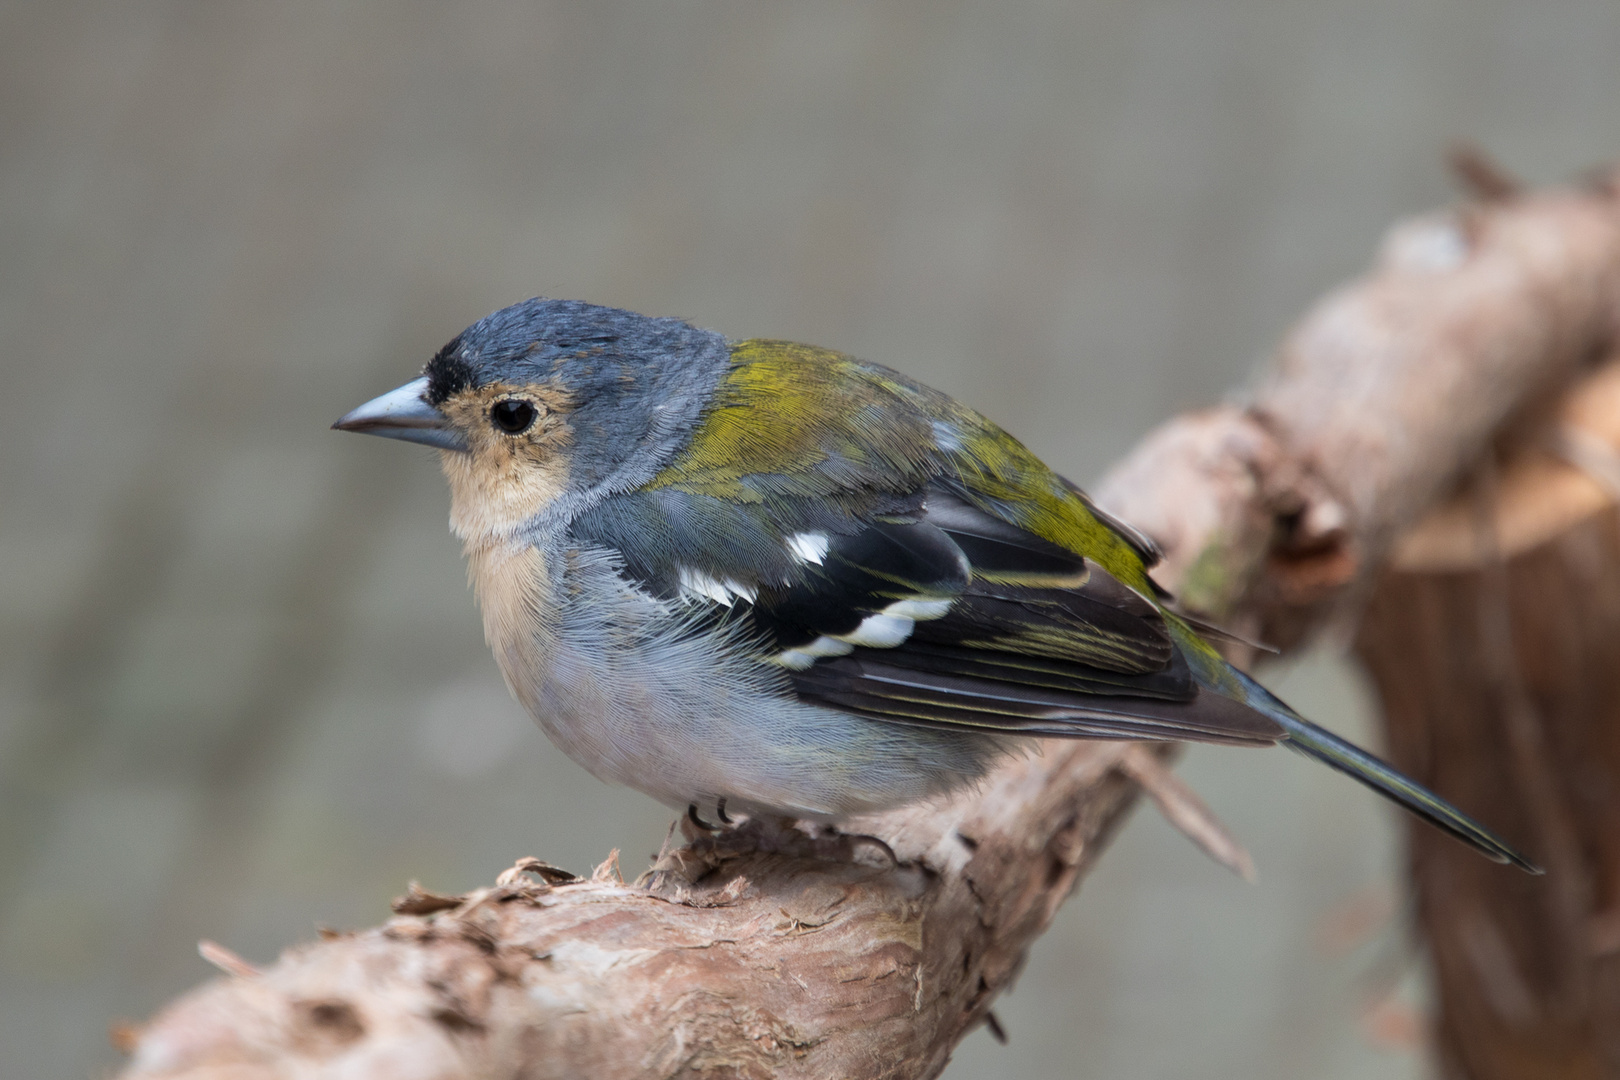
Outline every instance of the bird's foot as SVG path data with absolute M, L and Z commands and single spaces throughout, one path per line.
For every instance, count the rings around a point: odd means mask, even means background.
M 683 835 L 690 842 L 702 837 L 709 837 L 734 831 L 738 826 L 738 820 L 727 811 L 727 799 L 719 796 L 713 805 L 713 812 L 720 824 L 713 824 L 705 818 L 697 803 L 690 803 L 681 827 Z

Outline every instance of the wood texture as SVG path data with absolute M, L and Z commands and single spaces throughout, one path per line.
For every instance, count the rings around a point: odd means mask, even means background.
M 1231 405 L 1176 420 L 1153 433 L 1098 490 L 1099 500 L 1164 543 L 1184 604 L 1238 620 L 1272 643 L 1289 646 L 1357 596 L 1396 537 L 1448 490 L 1513 418 L 1533 410 L 1604 353 L 1614 334 L 1620 285 L 1620 219 L 1611 176 L 1589 189 L 1458 208 L 1405 222 L 1390 231 L 1371 275 L 1325 296 L 1285 340 L 1248 406 Z
M 664 853 L 650 875 L 626 886 L 606 867 L 588 882 L 524 881 L 522 872 L 467 898 L 408 897 L 390 925 L 294 949 L 262 974 L 237 974 L 180 1000 L 137 1037 L 128 1077 L 414 1076 L 933 1076 L 1014 975 L 1028 948 L 1092 862 L 1131 801 L 1120 746 L 1071 743 L 1011 761 L 975 793 L 848 824 L 855 836 L 817 835 L 773 822 Z M 1469 208 L 1396 230 L 1372 275 L 1324 301 L 1293 334 L 1252 404 L 1185 417 L 1154 434 L 1099 489 L 1101 501 L 1153 534 L 1168 549 L 1163 578 L 1193 605 L 1295 641 L 1369 581 L 1396 536 L 1471 465 L 1515 412 L 1561 385 L 1609 334 L 1620 272 L 1620 212 L 1605 186 Z
M 607 863 L 589 880 L 548 884 L 521 872 L 459 901 L 415 898 L 398 906 L 419 910 L 448 903 L 448 910 L 398 917 L 383 927 L 296 949 L 265 974 L 221 983 L 172 1013 L 141 1041 L 132 1075 L 277 1076 L 325 1065 L 348 1076 L 405 1077 L 494 1076 L 861 1076 L 934 1074 L 1016 971 L 1025 950 L 1100 851 L 1132 788 L 1114 768 L 1125 746 L 1077 743 L 1017 762 L 978 794 L 945 808 L 916 808 L 884 819 L 887 843 L 847 836 L 815 838 L 768 821 L 668 852 L 636 885 L 625 885 Z
M 1524 1077 L 1593 1078 L 1620 1074 L 1620 506 L 1620 488 L 1596 461 L 1606 450 L 1610 473 L 1620 461 L 1620 363 L 1611 363 L 1576 391 L 1562 410 L 1528 432 L 1501 467 L 1488 460 L 1467 492 L 1435 511 L 1402 543 L 1394 565 L 1380 578 L 1358 631 L 1357 650 L 1379 689 L 1396 763 L 1449 798 L 1476 808 L 1490 826 L 1520 839 L 1549 872 L 1544 881 L 1493 872 L 1421 829 L 1411 830 L 1410 847 L 1419 919 L 1436 967 L 1439 1007 L 1435 1032 L 1446 1073 L 1460 1080 Z M 1580 469 L 1554 454 L 1560 442 L 1581 449 L 1595 468 Z

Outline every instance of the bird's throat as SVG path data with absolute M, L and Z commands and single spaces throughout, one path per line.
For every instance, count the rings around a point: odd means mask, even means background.
M 532 545 L 514 541 L 480 543 L 469 540 L 465 550 L 468 558 L 469 578 L 480 604 L 487 641 L 514 697 L 534 714 L 537 703 L 532 700 L 535 688 L 543 685 L 547 640 L 553 633 L 553 615 L 549 600 L 551 583 L 545 554 Z
M 469 553 L 474 545 L 504 544 L 554 502 L 566 490 L 567 466 L 559 457 L 541 455 L 533 446 L 486 445 L 475 442 L 470 453 L 450 452 L 441 453 L 442 468 L 450 484 L 452 498 L 450 523 L 453 532 L 468 545 Z

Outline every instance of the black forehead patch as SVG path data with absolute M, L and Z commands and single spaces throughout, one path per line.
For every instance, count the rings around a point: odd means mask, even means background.
M 475 375 L 473 368 L 460 354 L 462 338 L 459 334 L 443 347 L 426 365 L 423 374 L 428 378 L 427 400 L 436 408 L 440 406 L 450 397 L 474 385 Z

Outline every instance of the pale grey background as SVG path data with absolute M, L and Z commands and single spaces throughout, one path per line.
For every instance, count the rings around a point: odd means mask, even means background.
M 957 2 L 189 3 L 56 1 L 0 4 L 0 1014 L 0 1075 L 101 1076 L 116 1060 L 104 1032 L 210 975 L 193 949 L 206 936 L 263 962 L 319 925 L 369 925 L 412 876 L 441 891 L 473 887 L 525 853 L 583 870 L 618 845 L 632 869 L 659 844 L 669 816 L 639 796 L 599 785 L 549 748 L 508 703 L 483 645 L 430 452 L 326 431 L 336 414 L 408 378 L 441 343 L 485 311 L 540 292 L 680 315 L 730 334 L 797 337 L 912 371 L 982 409 L 1078 480 L 1092 479 L 1159 418 L 1226 394 L 1315 295 L 1358 270 L 1391 219 L 1451 198 L 1439 157 L 1449 139 L 1472 136 L 1530 179 L 1558 179 L 1620 152 L 1620 7 L 1611 0 L 961 0 Z M 998 1006 L 1012 1045 L 970 1037 L 949 1076 L 1341 1078 L 1420 1075 L 1420 1055 L 1369 1041 L 1357 1020 L 1367 996 L 1392 979 L 1422 997 L 1393 928 L 1339 955 L 1316 943 L 1334 907 L 1396 879 L 1399 855 L 1391 817 L 1350 784 L 1282 753 L 1195 750 L 1183 769 L 1256 854 L 1260 884 L 1230 879 L 1144 810 L 1035 952 L 1018 989 Z M 1371 739 L 1364 691 L 1342 667 L 1321 659 L 1282 683 L 1324 721 Z

